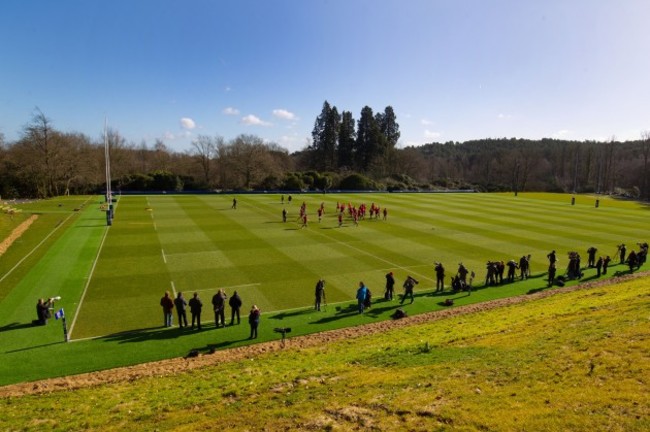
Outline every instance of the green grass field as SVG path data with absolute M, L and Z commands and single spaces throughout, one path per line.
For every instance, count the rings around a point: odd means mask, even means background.
M 548 194 L 390 194 L 361 194 L 295 195 L 289 210 L 289 223 L 282 223 L 280 195 L 238 195 L 238 209 L 231 209 L 232 196 L 210 195 L 120 196 L 113 227 L 105 228 L 105 213 L 99 210 L 100 197 L 77 197 L 44 201 L 22 206 L 23 214 L 40 213 L 38 221 L 0 260 L 0 385 L 185 355 L 191 348 L 230 347 L 249 343 L 247 324 L 215 330 L 209 303 L 216 290 L 223 287 L 229 296 L 236 289 L 244 299 L 244 312 L 255 302 L 264 312 L 259 340 L 277 339 L 273 326 L 292 326 L 296 335 L 387 319 L 399 303 L 379 302 L 369 313 L 358 317 L 349 307 L 361 279 L 379 298 L 383 292 L 386 272 L 394 271 L 399 288 L 408 273 L 420 280 L 415 304 L 406 306 L 410 315 L 436 309 L 444 298 L 455 298 L 458 305 L 545 289 L 546 254 L 552 249 L 558 250 L 560 274 L 567 264 L 566 251 L 578 250 L 586 263 L 586 248 L 594 245 L 602 255 L 613 255 L 621 241 L 636 248 L 637 241 L 647 241 L 648 206 L 600 197 L 600 208 L 594 206 L 595 197 L 578 196 L 576 205 L 570 205 L 570 195 Z M 454 274 L 460 261 L 477 274 L 476 287 L 483 285 L 485 261 L 515 259 L 531 253 L 533 279 L 478 291 L 469 296 L 448 293 L 433 296 L 434 280 L 433 261 L 445 263 L 448 276 Z M 204 304 L 203 320 L 207 328 L 201 333 L 162 328 L 162 314 L 158 299 L 166 292 L 199 292 Z M 37 297 L 63 296 L 56 308 L 64 307 L 72 341 L 64 344 L 61 323 L 53 320 L 45 327 L 31 327 Z M 339 229 L 335 213 L 336 201 L 355 204 L 374 202 L 389 211 L 387 220 L 365 220 L 355 227 L 348 218 Z M 328 310 L 316 314 L 312 309 L 314 285 L 320 276 L 326 280 Z M 301 229 L 296 221 L 299 205 L 305 200 L 310 218 L 309 228 Z M 327 212 L 319 224 L 314 211 L 323 201 Z M 10 232 L 10 223 L 5 216 L 0 233 Z M 624 266 L 613 266 L 609 274 L 628 271 Z M 593 278 L 593 271 L 587 271 L 586 278 Z

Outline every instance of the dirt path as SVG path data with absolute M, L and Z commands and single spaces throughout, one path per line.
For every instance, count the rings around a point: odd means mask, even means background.
M 282 348 L 279 341 L 267 342 L 248 346 L 222 350 L 192 358 L 177 358 L 95 372 L 0 387 L 0 397 L 19 396 L 82 388 L 111 383 L 130 381 L 145 377 L 175 374 L 194 369 L 249 358 L 266 353 L 318 346 L 340 340 L 381 333 L 394 329 L 452 317 L 484 311 L 540 299 L 564 293 L 610 285 L 638 278 L 650 276 L 650 270 L 620 277 L 586 283 L 570 287 L 545 290 L 540 292 L 436 311 L 396 320 L 385 321 L 359 326 L 329 331 L 287 339 L 286 348 Z
M 38 215 L 32 215 L 13 230 L 7 238 L 3 239 L 0 243 L 0 256 L 4 254 L 13 243 L 23 235 L 31 225 L 38 217 Z

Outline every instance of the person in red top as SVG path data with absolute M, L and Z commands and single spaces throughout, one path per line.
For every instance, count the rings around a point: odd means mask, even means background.
M 172 319 L 173 317 L 172 312 L 174 307 L 174 303 L 167 290 L 164 295 L 160 300 L 160 304 L 163 310 L 164 320 L 164 327 L 172 327 Z
M 307 227 L 308 220 L 307 215 L 305 212 L 302 216 L 302 224 L 301 229 Z
M 338 227 L 341 227 L 342 226 L 343 216 L 343 212 L 339 212 L 338 217 Z

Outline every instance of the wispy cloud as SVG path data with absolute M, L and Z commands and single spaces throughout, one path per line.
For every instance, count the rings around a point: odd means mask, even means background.
M 222 112 L 223 114 L 228 115 L 239 115 L 240 113 L 240 112 L 237 108 L 231 107 L 226 107 Z
M 297 118 L 294 113 L 284 109 L 274 109 L 272 112 L 274 117 L 285 120 L 296 120 Z
M 273 124 L 262 120 L 256 116 L 251 114 L 249 114 L 241 119 L 241 123 L 246 125 L 263 126 L 270 126 Z
M 497 117 L 498 119 L 505 120 L 513 118 L 513 114 L 499 113 Z
M 180 119 L 181 126 L 183 129 L 190 130 L 195 129 L 196 125 L 193 119 L 186 117 Z
M 433 123 L 432 121 L 423 118 L 423 119 L 420 120 L 421 125 L 426 126 L 432 125 Z
M 428 139 L 435 139 L 440 137 L 441 135 L 441 133 L 436 131 L 431 131 L 427 129 L 424 132 L 424 137 Z

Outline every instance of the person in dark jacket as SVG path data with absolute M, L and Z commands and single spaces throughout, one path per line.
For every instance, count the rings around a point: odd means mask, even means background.
M 167 290 L 164 295 L 160 300 L 160 304 L 163 310 L 164 320 L 164 327 L 172 327 L 172 321 L 173 317 L 172 312 L 174 307 L 174 303 Z
M 195 323 L 196 322 L 200 331 L 201 329 L 201 313 L 203 304 L 199 297 L 197 292 L 195 292 L 192 299 L 189 300 L 189 304 L 190 310 L 192 317 L 192 324 L 191 328 L 194 329 Z
M 51 315 L 50 308 L 53 304 L 53 299 L 49 299 L 46 301 L 41 297 L 37 302 L 36 308 L 37 318 L 33 323 L 39 325 L 46 325 L 48 319 Z
M 213 296 L 212 301 L 213 308 L 215 315 L 215 325 L 218 329 L 221 325 L 225 327 L 225 306 L 227 297 L 223 289 L 221 289 Z
M 325 285 L 325 281 L 321 278 L 317 283 L 315 287 L 315 310 L 320 311 L 321 309 L 321 304 L 324 299 L 325 295 L 324 289 Z
M 388 300 L 393 300 L 394 294 L 394 290 L 395 280 L 393 274 L 393 272 L 390 272 L 385 276 L 386 280 L 386 286 L 385 299 Z
M 229 305 L 231 308 L 231 319 L 230 326 L 234 325 L 235 316 L 237 319 L 237 324 L 240 325 L 240 309 L 242 305 L 242 301 L 236 290 L 233 294 L 229 301 Z
M 257 338 L 258 334 L 258 329 L 260 318 L 261 313 L 259 309 L 256 305 L 253 305 L 249 314 L 249 318 L 248 318 L 251 331 L 249 339 Z
M 410 299 L 410 301 L 411 305 L 414 301 L 414 286 L 419 283 L 419 282 L 409 275 L 405 281 L 403 285 L 404 291 L 400 304 L 403 304 L 407 297 L 411 298 Z
M 187 316 L 186 315 L 186 311 L 187 303 L 181 292 L 178 292 L 177 296 L 174 300 L 174 304 L 176 308 L 178 317 L 179 325 L 180 328 L 188 326 Z

